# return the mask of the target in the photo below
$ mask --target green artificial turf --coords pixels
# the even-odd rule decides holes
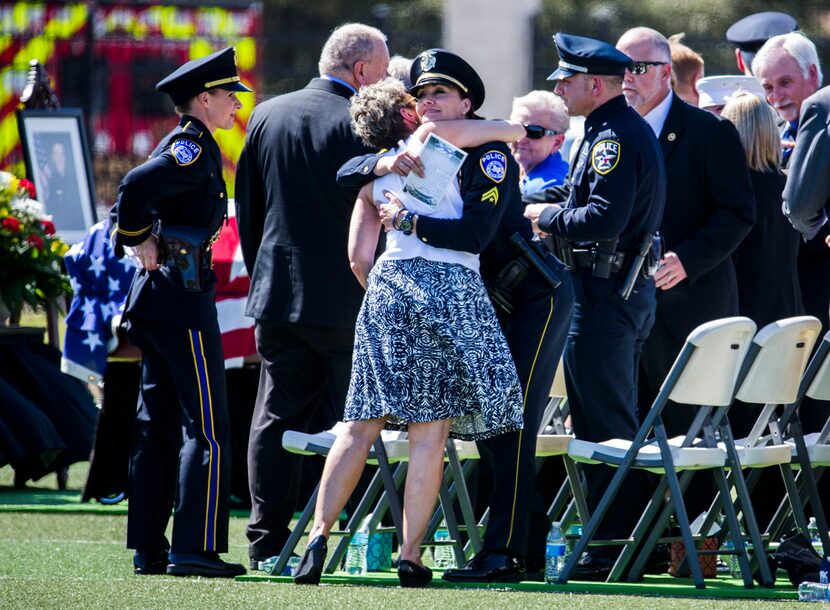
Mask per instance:
[[[325,576],[320,587],[302,587],[291,584],[287,578],[258,577],[259,572],[233,581],[161,576],[136,576],[132,574],[131,551],[125,548],[126,516],[122,514],[47,512],[21,510],[0,511],[0,608],[245,608],[369,608],[378,609],[397,608],[567,608],[573,610],[604,608],[615,610],[648,608],[733,609],[783,608],[788,602],[769,600],[703,598],[705,594],[794,595],[791,588],[745,591],[733,581],[719,579],[704,592],[697,591],[685,581],[664,577],[650,578],[641,585],[609,585],[574,583],[561,587],[546,587],[538,582],[484,589],[455,586],[440,581],[425,591],[400,589],[394,574],[376,574],[363,581],[343,576]],[[247,564],[246,518],[236,517],[230,519],[230,549],[224,559]],[[12,493],[10,468],[0,468],[0,502],[10,504]],[[69,490],[78,497],[86,465],[76,465],[70,471]],[[45,477],[30,492],[37,495],[54,489],[54,477]]]

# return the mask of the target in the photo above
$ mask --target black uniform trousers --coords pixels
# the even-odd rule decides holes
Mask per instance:
[[[626,302],[615,295],[620,279],[616,273],[608,279],[592,277],[590,269],[579,269],[574,275],[575,305],[573,318],[563,357],[565,379],[574,433],[578,438],[597,443],[613,438],[633,439],[639,427],[637,404],[637,382],[640,354],[653,323],[656,304],[654,281],[639,278],[631,295]],[[645,505],[643,472],[634,470],[625,479],[625,489],[616,497],[613,509],[606,514],[597,531],[597,539],[629,537]],[[585,465],[584,470],[587,485],[589,510],[594,510],[616,470],[606,465]],[[590,554],[618,554],[619,548],[590,547]]]
[[[174,514],[171,550],[177,553],[210,552],[227,553],[228,540],[230,462],[229,423],[226,402],[224,361],[218,322],[205,331],[169,326],[134,317],[130,317],[128,335],[131,342],[143,351],[141,386],[130,465],[127,547],[152,553],[166,547],[165,531],[172,509]]]
[[[571,276],[557,259],[549,255],[546,260],[562,282],[555,290],[533,272],[516,290],[513,313],[497,310],[499,320],[514,361],[523,390],[524,404],[524,429],[481,440],[477,443],[485,471],[491,472],[493,479],[492,493],[489,503],[490,515],[483,542],[486,550],[508,549],[521,556],[544,556],[544,545],[550,524],[542,498],[537,486],[535,453],[537,432],[548,400],[550,387],[560,359],[570,323],[573,307],[573,290]]]
[[[262,363],[258,391],[249,438],[248,471],[252,507],[247,532],[249,543],[249,556],[253,559],[262,560],[278,554],[290,534],[289,526],[298,500],[302,467],[302,456],[285,451],[282,447],[282,435],[287,430],[316,432],[329,428],[342,418],[350,377],[354,335],[355,330],[259,320],[255,330],[257,347]]]

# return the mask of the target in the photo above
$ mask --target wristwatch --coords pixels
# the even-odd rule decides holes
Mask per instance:
[[[412,212],[407,210],[398,225],[399,230],[401,230],[404,235],[411,235],[413,231],[414,225],[414,216],[415,216]]]

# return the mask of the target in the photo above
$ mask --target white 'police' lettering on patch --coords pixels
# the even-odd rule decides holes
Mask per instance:
[[[613,140],[601,140],[594,145],[591,153],[593,170],[602,175],[608,174],[617,166],[620,156],[620,143]]]
[[[171,153],[179,166],[187,166],[195,162],[203,150],[199,145],[192,141],[187,139],[177,139],[171,146]]]
[[[506,174],[507,164],[507,159],[505,154],[496,150],[485,153],[480,159],[480,165],[483,173],[496,183],[502,182]]]

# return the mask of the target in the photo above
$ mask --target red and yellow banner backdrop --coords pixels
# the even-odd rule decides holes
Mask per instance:
[[[9,2],[0,0],[0,167],[23,174],[15,112],[25,84],[30,60],[37,59],[47,68],[63,106],[76,105],[79,92],[91,99],[90,140],[94,155],[125,155],[146,154],[176,122],[168,107],[154,98],[152,84],[163,76],[158,70],[207,55],[226,46],[236,46],[240,77],[256,91],[257,85],[258,42],[261,7],[255,3],[245,6],[166,6],[162,4],[122,5],[99,5],[94,2]],[[243,144],[246,124],[254,105],[254,94],[239,94],[243,107],[232,130],[218,133],[217,138],[225,160],[226,183],[232,188],[232,169]],[[90,83],[80,92],[77,82]]]

